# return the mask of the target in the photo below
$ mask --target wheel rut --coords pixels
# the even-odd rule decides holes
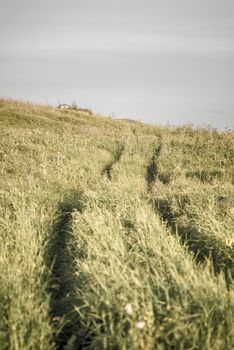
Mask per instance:
[[[182,245],[187,247],[189,251],[193,254],[197,263],[200,264],[204,262],[209,258],[212,263],[215,274],[216,273],[224,272],[227,284],[228,286],[234,278],[234,253],[232,249],[224,244],[213,235],[211,234],[205,234],[198,229],[195,224],[190,223],[186,224],[181,223],[179,219],[173,212],[172,208],[168,199],[164,198],[156,198],[151,198],[151,203],[154,209],[160,216],[170,230],[172,234],[179,236]],[[146,178],[148,186],[148,191],[152,194],[152,188],[156,179],[164,185],[167,192],[168,190],[166,185],[171,182],[158,172],[158,167],[162,150],[162,144],[155,151],[147,168],[147,174]]]
[[[76,330],[79,325],[79,320],[76,312],[74,312],[75,307],[79,305],[79,301],[75,297],[75,289],[78,281],[77,280],[75,270],[75,256],[74,247],[71,241],[71,234],[72,212],[75,211],[83,212],[83,205],[80,193],[74,192],[68,194],[66,199],[58,206],[58,214],[56,222],[53,227],[51,236],[47,246],[45,260],[47,267],[50,272],[51,279],[47,291],[51,295],[50,304],[50,315],[53,331],[54,329],[54,340],[56,349],[64,349],[67,344],[71,344],[69,348],[75,349],[79,348],[77,343],[76,334]]]
[[[169,201],[155,198],[154,203],[154,207],[156,211],[158,211],[161,217],[166,224],[170,229],[172,233],[178,235],[182,244],[186,246],[189,250],[189,251],[193,253],[195,260],[198,264],[202,263],[208,259],[212,261],[214,272],[217,273],[224,272],[227,284],[231,283],[231,282],[234,277],[234,254],[232,249],[224,244],[219,240],[212,234],[206,234],[201,231],[194,225],[189,223],[185,224],[179,222],[179,218],[176,218],[169,203]]]
[[[113,167],[116,163],[120,161],[121,158],[124,151],[125,145],[123,143],[119,143],[116,149],[113,153],[113,159],[108,163],[104,166],[102,173],[102,175],[106,175],[107,178],[110,182],[112,179],[112,171]]]
[[[158,175],[158,160],[160,156],[162,150],[162,146],[160,143],[160,145],[156,147],[152,157],[151,158],[149,165],[147,167],[147,173],[146,178],[148,186],[148,190],[151,191],[153,186],[154,182]]]

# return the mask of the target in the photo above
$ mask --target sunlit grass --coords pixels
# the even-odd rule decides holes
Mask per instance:
[[[234,149],[233,133],[184,127],[179,129],[156,127],[119,121],[96,115],[88,115],[78,111],[59,110],[54,108],[1,99],[0,104],[0,317],[0,349],[97,349],[187,349],[232,350],[234,345],[233,243],[234,214],[233,171]]]

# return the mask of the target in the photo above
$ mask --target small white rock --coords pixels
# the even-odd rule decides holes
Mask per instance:
[[[131,304],[129,303],[127,303],[124,308],[125,308],[126,313],[131,316],[133,313],[133,308]]]
[[[143,329],[145,325],[145,322],[143,321],[137,321],[135,324],[136,328],[139,329]]]

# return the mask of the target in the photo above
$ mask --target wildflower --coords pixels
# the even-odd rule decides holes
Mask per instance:
[[[127,303],[124,308],[127,314],[127,315],[131,316],[133,313],[133,308],[131,304],[129,303]]]
[[[136,328],[141,330],[142,329],[144,328],[145,324],[145,322],[143,321],[137,321],[135,324]]]

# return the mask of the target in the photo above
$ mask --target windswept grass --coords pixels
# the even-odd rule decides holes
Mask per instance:
[[[6,350],[59,349],[71,350],[80,349],[164,349],[231,350],[234,346],[233,236],[234,222],[233,162],[234,158],[233,132],[222,133],[212,130],[195,130],[191,127],[173,128],[152,127],[139,123],[130,123],[79,111],[58,110],[54,108],[1,99],[0,104],[0,317],[0,349]]]

